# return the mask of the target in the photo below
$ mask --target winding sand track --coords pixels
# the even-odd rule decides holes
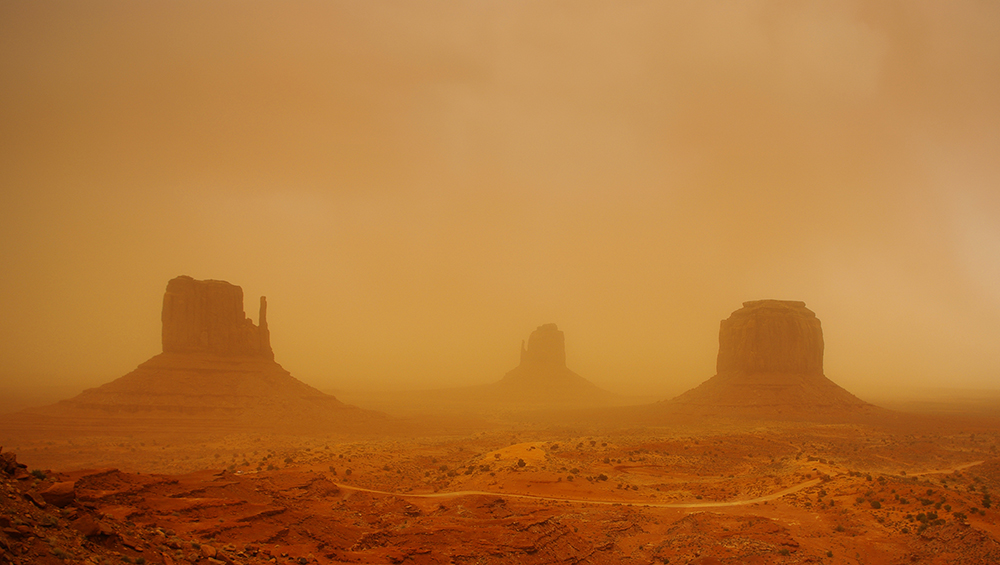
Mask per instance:
[[[767,495],[750,499],[727,501],[699,502],[691,503],[671,503],[617,500],[580,499],[570,498],[471,490],[421,494],[390,492],[353,486],[340,483],[334,483],[339,487],[346,490],[407,498],[454,498],[466,496],[495,496],[507,498],[518,498],[535,500],[584,504],[635,506],[670,508],[698,508],[729,507],[753,504],[774,500],[810,487],[820,483],[821,479],[817,478],[806,481],[780,491]],[[920,472],[911,475],[920,475],[936,473],[949,473],[971,467],[984,462],[977,461],[960,465],[948,469]]]
[[[485,491],[458,491],[422,494],[388,492],[336,483],[338,487],[348,490],[407,498],[453,498],[467,496],[495,496],[507,498],[518,498],[535,500],[584,504],[635,506],[672,508],[695,508],[737,506],[758,503],[773,500],[809,487],[819,483],[821,479],[812,479],[775,493],[751,499],[731,501],[685,503],[669,503],[622,500],[581,499]]]

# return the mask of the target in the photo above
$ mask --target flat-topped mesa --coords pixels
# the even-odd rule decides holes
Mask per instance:
[[[743,307],[721,322],[717,363],[717,374],[786,374],[823,375],[823,357],[824,343],[820,322],[815,313],[806,308],[804,301],[758,300],[743,302]]]
[[[565,342],[564,333],[558,329],[555,323],[540,325],[529,337],[526,349],[523,341],[521,350],[520,367],[566,367]]]
[[[273,360],[274,356],[270,344],[266,316],[266,298],[260,297],[259,327],[244,314],[242,288],[224,281],[210,280],[199,281],[187,276],[181,276],[169,281],[164,296],[162,314],[162,344],[164,353],[200,353],[224,356],[257,357]]]

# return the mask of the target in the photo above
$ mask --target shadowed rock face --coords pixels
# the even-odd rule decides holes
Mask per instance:
[[[244,314],[242,289],[225,281],[210,280],[200,281],[187,276],[180,276],[168,282],[161,315],[163,353],[204,353],[213,355],[258,357],[273,359],[266,319],[266,297],[260,297],[259,327]]]
[[[800,301],[761,300],[742,303],[743,307],[721,322],[717,363],[717,374],[736,373],[788,373],[818,375],[823,375],[823,337],[819,319]]]

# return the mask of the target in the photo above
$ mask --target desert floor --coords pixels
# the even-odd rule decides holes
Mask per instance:
[[[906,433],[904,427],[763,422],[715,422],[710,425],[632,429],[596,429],[493,424],[485,430],[425,436],[354,438],[334,435],[285,435],[202,429],[176,437],[165,430],[67,434],[61,438],[5,439],[27,468],[3,479],[1,561],[18,563],[263,563],[988,563],[1000,560],[1000,522],[989,495],[1000,488],[999,432],[989,426],[956,424]],[[46,504],[41,494],[54,483],[72,483],[77,501],[65,506]]]

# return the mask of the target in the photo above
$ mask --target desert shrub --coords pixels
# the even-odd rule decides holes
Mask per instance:
[[[41,521],[41,525],[45,527],[54,527],[59,525],[59,520],[53,516],[49,515],[43,515]]]
[[[606,475],[602,473],[598,475],[597,479],[601,481],[607,481],[608,479],[607,475]]]
[[[988,494],[984,494],[982,501],[982,506],[985,508],[991,508],[991,503],[992,505],[991,499],[989,494],[987,493]]]
[[[43,471],[39,469],[34,469],[36,470],[31,471],[31,475],[40,480],[42,480],[46,479],[46,473]]]
[[[871,499],[870,504],[873,509],[880,509],[881,505],[880,501],[876,500],[872,500]]]
[[[827,557],[832,558],[833,556],[833,552],[828,550],[826,554]]]
[[[779,550],[778,553],[783,556],[787,556],[791,553],[790,552],[787,548],[783,548]]]
[[[350,469],[346,469],[345,471],[345,475],[349,476],[352,475],[352,470]]]
[[[517,462],[517,466],[522,468],[526,466],[526,464],[524,460],[520,458],[519,458]]]

